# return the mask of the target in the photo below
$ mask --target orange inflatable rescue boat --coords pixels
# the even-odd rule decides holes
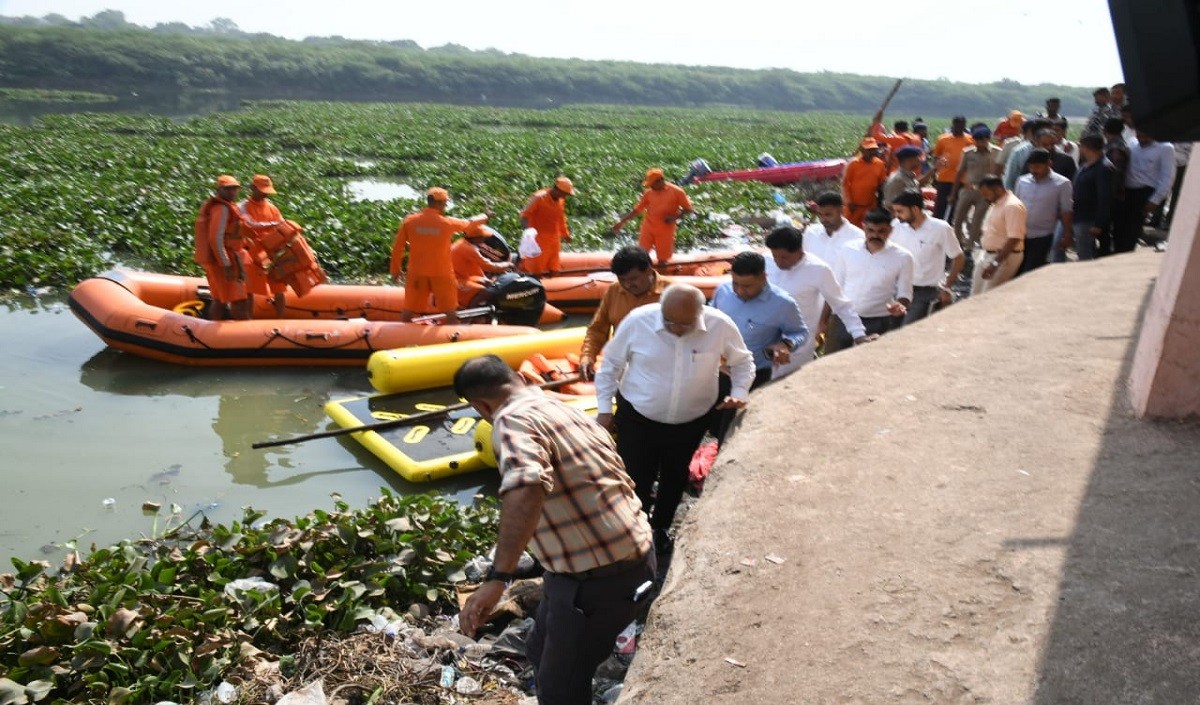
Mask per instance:
[[[68,301],[71,311],[111,347],[144,357],[191,366],[281,365],[363,365],[373,352],[393,348],[537,333],[538,329],[531,325],[497,325],[483,324],[438,325],[399,322],[404,292],[398,287],[330,285],[315,285],[302,300],[286,294],[287,319],[277,319],[266,297],[256,297],[252,321],[211,321],[203,318],[208,283],[202,278],[116,270],[82,281],[72,292]]]

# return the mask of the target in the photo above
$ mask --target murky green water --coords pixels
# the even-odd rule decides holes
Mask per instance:
[[[199,509],[216,522],[240,519],[242,506],[252,505],[273,515],[290,517],[331,506],[330,493],[340,493],[353,507],[369,501],[385,485],[402,493],[440,491],[467,500],[480,490],[494,491],[495,475],[486,471],[438,483],[415,485],[403,480],[349,438],[329,439],[262,450],[249,448],[254,441],[314,432],[334,427],[321,409],[327,400],[372,392],[363,368],[275,368],[197,369],[144,360],[106,348],[59,300],[23,298],[0,303],[0,572],[5,572],[11,556],[54,559],[64,552],[54,545],[81,535],[80,547],[153,533],[156,518],[142,514],[143,501],[163,502],[158,521],[160,529],[171,502],[182,506],[186,516]]]

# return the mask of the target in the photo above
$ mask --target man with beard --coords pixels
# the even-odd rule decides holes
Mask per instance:
[[[952,288],[964,266],[964,254],[953,229],[947,221],[927,216],[923,209],[925,201],[918,191],[906,191],[893,202],[892,212],[899,224],[893,229],[891,241],[909,252],[914,257],[913,296],[903,321],[905,325],[921,320],[930,314],[935,304],[948,305],[952,302]],[[947,259],[952,260],[948,273],[945,265]]]
[[[663,291],[670,283],[669,279],[660,275],[653,269],[648,252],[639,246],[626,246],[614,253],[609,269],[617,278],[617,285],[607,288],[586,331],[580,354],[579,370],[584,379],[589,379],[595,374],[595,361],[609,339],[611,333],[631,311],[640,306],[659,301]]]
[[[846,294],[859,314],[867,334],[883,334],[895,327],[906,313],[913,296],[912,284],[914,269],[914,258],[908,251],[889,241],[892,230],[892,215],[878,208],[868,213],[865,219],[865,238],[841,249],[839,258],[834,266],[834,271]],[[826,348],[827,353],[850,347],[855,341],[836,318],[830,322]]]
[[[983,225],[980,247],[975,253],[974,276],[971,295],[977,295],[1003,284],[1016,276],[1022,262],[1026,229],[1026,208],[1012,193],[1005,189],[1001,177],[993,175],[984,178],[980,184],[980,191],[989,206]]]

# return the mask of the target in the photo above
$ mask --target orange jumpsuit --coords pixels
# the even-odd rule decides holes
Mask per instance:
[[[208,280],[210,293],[215,301],[224,304],[245,300],[248,294],[247,275],[252,263],[242,233],[242,221],[235,204],[213,196],[202,205],[196,221],[196,236],[194,260],[204,268]],[[226,277],[226,267],[233,267],[233,277]]]
[[[396,234],[391,255],[390,272],[394,278],[402,272],[405,247],[409,250],[405,296],[405,308],[421,313],[441,312],[446,313],[456,310],[458,298],[451,253],[451,239],[456,232],[479,232],[485,220],[467,220],[448,217],[435,208],[424,208],[420,212],[408,215],[403,221]]]
[[[656,252],[658,264],[668,262],[673,254],[677,222],[664,222],[666,218],[677,218],[682,210],[692,211],[692,205],[685,191],[675,184],[667,183],[662,190],[647,189],[632,212],[644,214],[640,229],[638,245],[648,252],[652,249]]]
[[[956,136],[951,133],[946,133],[938,137],[932,152],[935,159],[946,158],[945,165],[939,168],[936,174],[936,181],[953,184],[956,180],[959,165],[965,149],[974,146],[974,140],[968,132],[960,136]]]
[[[488,283],[486,274],[505,272],[507,268],[485,258],[467,238],[461,238],[451,246],[451,256],[454,274],[458,289],[458,303],[460,307],[467,307],[477,294],[485,288]]]
[[[886,164],[880,159],[876,158],[868,162],[857,156],[846,165],[842,184],[845,218],[860,228],[867,212],[878,207],[878,191],[887,177]]]
[[[521,265],[524,270],[534,274],[560,271],[561,241],[570,239],[565,212],[565,198],[556,200],[551,197],[548,188],[536,192],[521,214],[532,228],[536,229],[538,233],[536,239],[542,253],[538,257],[522,259]]]
[[[898,161],[895,156],[896,151],[905,146],[923,147],[921,137],[909,131],[893,133],[887,133],[881,122],[874,122],[871,127],[870,134],[878,143],[887,145],[888,150],[886,167],[889,175],[898,167]]]
[[[239,206],[243,221],[253,234],[248,243],[248,249],[253,266],[248,270],[248,284],[250,293],[271,296],[286,291],[287,281],[267,277],[266,266],[269,262],[269,257],[260,241],[261,231],[274,228],[284,220],[278,208],[266,198],[256,200],[251,198],[243,201]]]

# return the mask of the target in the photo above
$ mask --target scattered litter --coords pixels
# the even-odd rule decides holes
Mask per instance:
[[[278,590],[278,585],[267,581],[261,577],[257,576],[249,578],[245,578],[232,581],[224,586],[224,592],[227,596],[237,599],[240,593],[249,592],[268,592]]]
[[[615,652],[621,654],[632,654],[636,652],[637,640],[637,622],[633,621],[617,636],[615,644]]]
[[[215,690],[215,696],[218,702],[225,704],[234,702],[238,696],[238,690],[234,685],[224,680]]]
[[[728,664],[741,668],[745,668],[746,664],[742,662],[731,657],[727,657],[723,660]]]
[[[102,506],[109,508],[114,507],[116,500],[110,497],[102,500]]]
[[[1032,475],[1028,472],[1022,469],[1017,469],[1017,472],[1026,476],[1030,476]]]
[[[743,558],[740,562],[741,565],[748,567],[753,567],[757,565],[757,560],[752,558]]]
[[[786,562],[786,558],[781,557],[773,554],[768,554],[763,558],[768,561],[777,565],[782,564]]]
[[[469,676],[464,676],[454,684],[454,688],[457,693],[464,695],[469,695],[479,693],[482,689],[481,684],[475,679]]]
[[[440,681],[441,688],[452,688],[455,684],[455,675],[456,673],[454,667],[448,665],[441,668]]]
[[[327,701],[326,696],[323,690],[323,681],[319,679],[299,689],[285,695],[276,702],[276,705],[324,705]]]
[[[150,513],[158,512],[161,508],[161,503],[148,500],[143,502],[142,509],[145,512],[152,512]]]

